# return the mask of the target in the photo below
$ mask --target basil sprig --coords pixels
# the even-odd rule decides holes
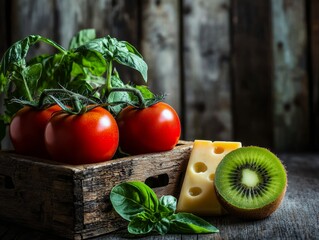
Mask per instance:
[[[152,232],[157,232],[161,234],[172,233],[185,233],[187,234],[192,233],[196,234],[201,233],[214,233],[219,232],[219,230],[203,219],[190,213],[175,213],[177,200],[172,196],[162,196],[159,200],[153,190],[144,183],[135,181],[137,182],[127,182],[119,184],[112,189],[110,196],[111,203],[118,214],[123,218],[129,221],[128,228],[129,233],[136,234],[146,234]]]

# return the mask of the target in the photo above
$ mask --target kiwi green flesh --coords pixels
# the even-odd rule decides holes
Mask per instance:
[[[214,183],[217,194],[221,200],[225,202],[228,206],[223,206],[227,209],[230,206],[235,209],[247,211],[266,208],[270,206],[277,206],[277,202],[280,201],[285,191],[287,183],[287,177],[285,169],[280,160],[272,153],[268,149],[252,146],[237,149],[227,154],[217,167],[215,175]]]

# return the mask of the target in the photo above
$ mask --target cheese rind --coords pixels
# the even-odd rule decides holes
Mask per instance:
[[[200,215],[222,215],[226,211],[222,208],[217,199],[213,183],[217,166],[226,154],[236,149],[241,147],[241,143],[237,142],[215,141],[215,142],[204,140],[195,140],[188,164],[178,202],[177,207],[177,212],[188,212]]]

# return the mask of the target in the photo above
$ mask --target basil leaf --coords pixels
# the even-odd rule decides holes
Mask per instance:
[[[38,81],[37,88],[36,90],[40,93],[45,89],[58,87],[58,82],[56,78],[55,77],[55,72],[64,56],[64,54],[60,53],[59,54],[49,55],[46,54],[40,55],[31,59],[28,63],[30,65],[36,64],[38,63],[42,65],[42,71],[40,77]]]
[[[165,218],[162,218],[158,219],[158,215],[155,213],[156,214],[151,214],[146,212],[142,212],[134,217],[130,222],[128,226],[128,231],[133,234],[146,234],[151,232],[152,231],[156,231],[162,235],[168,233],[168,232],[170,228],[170,223],[169,219]]]
[[[9,48],[8,48],[0,62],[0,72],[4,75],[6,75],[11,65],[11,64],[16,63],[21,63],[21,62],[25,64],[25,59],[29,50],[30,47],[39,41],[45,42],[46,43],[57,48],[58,49],[63,52],[67,52],[66,51],[63,47],[51,40],[43,37],[39,35],[30,35],[25,38],[21,40],[16,42]]]
[[[206,221],[201,218],[189,213],[178,213],[176,214],[175,214],[170,217],[171,225],[170,232],[173,233],[215,233],[220,231],[215,227]]]
[[[130,52],[117,52],[117,53],[114,57],[115,60],[119,63],[123,65],[125,65],[134,69],[140,72],[145,82],[147,82],[147,75],[148,67],[144,60],[140,57]]]
[[[126,183],[122,183],[114,187],[111,192],[110,197],[111,202],[114,208],[119,215],[123,218],[127,220],[131,220],[138,214],[145,211],[150,212],[157,212],[158,208],[159,202],[156,195],[152,189],[145,184],[141,182],[128,182]]]
[[[129,43],[125,41],[120,41],[124,44],[125,44],[126,47],[129,52],[133,53],[141,58],[143,58],[142,56],[134,46]]]
[[[112,61],[113,59],[113,52],[115,48],[108,40],[107,38],[98,38],[93,40],[92,40],[77,48],[76,51],[81,51],[85,49],[87,50],[91,50],[96,51],[102,54],[106,61]]]
[[[69,49],[73,49],[79,47],[92,40],[96,38],[96,33],[95,29],[85,29],[81,30],[70,40]]]
[[[150,218],[146,212],[142,212],[133,218],[130,222],[128,226],[128,232],[132,234],[145,234],[149,233],[154,229],[155,225],[150,219]]]
[[[112,104],[113,103],[120,103],[114,106],[110,106],[109,109],[115,116],[128,104],[125,104],[131,102],[132,96],[131,98],[131,94],[132,93],[119,91],[119,92],[116,91],[109,94],[107,101]],[[118,75],[113,75],[111,79],[111,83],[114,89],[115,88],[126,88],[126,86],[119,77]]]
[[[31,35],[15,43],[9,48],[8,48],[0,62],[0,92],[8,91],[7,90],[11,80],[13,79],[17,80],[18,77],[22,81],[24,80],[25,74],[28,70],[25,70],[26,66],[26,57],[30,47],[31,46],[40,41],[44,42],[50,45],[55,47],[63,53],[66,53],[66,50],[58,44],[51,40],[43,37],[39,35]],[[9,77],[15,73],[15,77],[13,78]],[[30,89],[30,92],[35,92],[35,89]],[[36,79],[33,76],[32,79]],[[22,97],[26,97],[23,94]],[[39,69],[38,65],[36,68]],[[32,71],[36,70],[34,68]],[[38,76],[35,77],[38,78]]]
[[[154,229],[159,233],[162,235],[163,235],[169,232],[170,227],[170,223],[169,219],[165,218],[163,218],[155,224],[155,228]]]
[[[81,49],[77,50],[75,55],[74,55],[72,60],[73,60],[83,67],[87,68],[93,75],[97,75],[99,76],[103,74],[106,70],[106,62],[103,57],[100,53],[92,50],[84,49]]]
[[[140,72],[146,83],[147,79],[147,74],[148,68],[140,53],[130,44],[124,41],[118,41],[117,39],[106,36],[108,37],[95,39],[91,41],[86,43],[77,49],[84,49],[93,50],[98,52],[102,54],[106,61],[112,61],[114,60],[120,64],[130,67]]]
[[[25,64],[25,59],[29,49],[29,47],[37,42],[41,39],[41,36],[37,35],[31,35],[13,44],[4,54],[3,58],[1,59],[0,66],[0,72],[5,76],[10,67],[12,63],[17,63],[21,62]]]
[[[175,212],[177,203],[177,199],[175,197],[168,195],[166,196],[162,196],[159,201],[161,205],[165,207],[170,211]]]
[[[28,87],[31,89],[36,89],[38,82],[38,81],[40,78],[42,71],[42,65],[39,63],[32,65],[27,67],[23,69],[22,74],[23,74],[25,79],[28,83]]]

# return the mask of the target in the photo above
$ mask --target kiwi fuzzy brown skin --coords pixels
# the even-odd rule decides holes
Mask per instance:
[[[260,220],[268,217],[269,216],[278,208],[282,201],[284,197],[287,188],[287,184],[285,188],[279,197],[273,202],[259,209],[250,209],[250,210],[237,208],[231,205],[220,195],[216,189],[216,187],[214,187],[218,200],[225,210],[232,215],[233,215],[239,218],[250,220]]]
[[[255,207],[250,208],[247,206],[244,208],[239,208],[231,204],[218,192],[218,188],[216,185],[216,181],[214,181],[214,188],[218,200],[224,209],[230,214],[243,219],[250,220],[258,220],[263,219],[269,216],[278,208],[282,201],[285,195],[288,183],[287,172],[284,166],[279,159],[279,158],[272,153],[268,149],[252,146],[248,147],[243,147],[249,149],[254,149],[260,151],[260,150],[268,152],[267,154],[273,155],[280,163],[277,167],[281,166],[283,170],[282,173],[285,174],[285,183],[281,191],[282,192],[278,192],[277,198],[263,206],[259,208],[253,208]],[[243,148],[238,149],[238,152],[244,150]],[[223,180],[222,176],[220,173],[220,180],[224,181]],[[233,156],[233,154],[232,159],[234,159]]]

